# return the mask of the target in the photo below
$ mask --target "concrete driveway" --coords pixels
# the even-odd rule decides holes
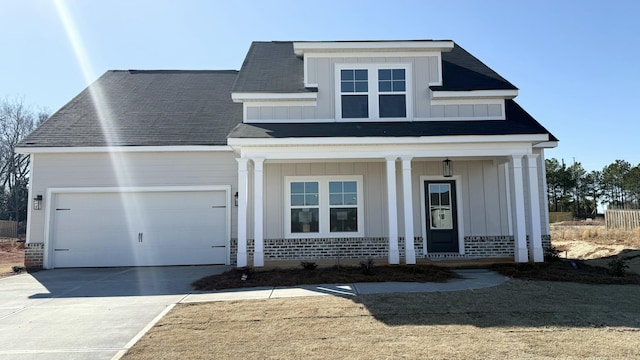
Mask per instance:
[[[226,266],[177,266],[172,267],[116,268],[94,268],[46,270],[31,274],[23,274],[0,279],[0,359],[111,359],[128,348],[145,327],[192,291],[189,283],[204,276],[220,273],[231,268]]]

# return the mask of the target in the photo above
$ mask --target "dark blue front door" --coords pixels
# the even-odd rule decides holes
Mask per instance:
[[[451,180],[439,180],[437,181],[426,181],[424,185],[425,187],[425,196],[426,222],[427,250],[430,253],[447,252],[459,252],[458,237],[458,231],[456,201],[456,192],[455,181]]]

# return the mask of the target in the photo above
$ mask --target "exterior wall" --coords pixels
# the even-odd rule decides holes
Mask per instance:
[[[463,225],[458,227],[467,236],[505,236],[510,235],[509,226],[507,198],[503,170],[498,165],[498,161],[490,160],[477,160],[461,161],[453,160],[453,175],[460,175],[461,180],[456,189],[462,196],[462,204],[457,204],[463,213]],[[442,162],[413,160],[412,165],[413,221],[414,225],[414,233],[417,237],[423,235],[421,207],[422,200],[420,190],[423,185],[420,180],[420,176],[442,176]],[[403,208],[399,207],[400,218],[404,219]],[[402,199],[401,187],[399,185],[398,199]],[[404,230],[400,226],[400,235],[404,235]]]
[[[364,221],[365,225],[364,236],[370,238],[374,238],[387,236],[386,213],[386,190],[384,162],[366,162],[344,163],[333,162],[325,163],[314,162],[312,163],[266,163],[264,168],[265,186],[265,230],[264,235],[265,239],[281,239],[285,237],[284,221],[285,201],[285,185],[284,180],[286,176],[305,176],[316,175],[320,176],[335,175],[363,175],[363,199]],[[253,237],[251,230],[247,237]]]
[[[331,259],[335,260],[346,259],[388,259],[388,238],[382,237],[365,237],[361,238],[332,238],[310,239],[264,239],[264,261],[303,260],[320,260]],[[415,237],[416,256],[420,258],[424,257],[422,250],[422,238]],[[231,254],[232,264],[237,260],[237,239],[231,239]],[[250,238],[247,242],[247,252],[251,258],[254,251],[254,241]],[[400,253],[404,256],[404,239],[399,244]]]
[[[346,163],[341,162],[283,163],[265,163],[265,260],[301,260],[317,258],[386,258],[388,254],[388,243],[385,163],[381,161]],[[310,176],[336,175],[363,175],[364,238],[357,238],[285,239],[284,218],[285,206],[285,176]],[[458,204],[463,213],[463,223],[458,226],[465,239],[464,255],[455,254],[433,255],[434,258],[447,257],[475,258],[488,257],[514,257],[514,241],[510,229],[508,194],[506,183],[505,167],[500,165],[500,159],[483,160],[457,160],[453,162],[454,175],[459,175],[461,179],[457,185],[457,191],[461,193],[462,203]],[[412,161],[413,216],[416,256],[424,258],[423,222],[421,210],[422,196],[420,189],[423,185],[420,176],[442,176],[442,162],[416,159]],[[399,160],[396,164],[399,236],[404,237],[404,229],[401,225],[404,218],[402,201],[403,197],[400,164]],[[401,256],[404,257],[404,242],[400,239]]]
[[[439,104],[431,105],[431,91],[428,85],[438,83],[440,62],[439,57],[435,56],[371,57],[313,57],[306,59],[307,65],[307,84],[317,84],[318,88],[316,106],[291,104],[284,106],[277,102],[271,104],[247,102],[246,107],[246,118],[248,122],[259,121],[335,120],[336,99],[335,68],[336,64],[366,64],[373,63],[410,64],[412,79],[412,93],[413,115],[414,119],[446,119],[482,117],[490,117],[501,118],[503,114],[503,106],[495,102],[478,99],[472,102]]]
[[[112,187],[165,186],[232,185],[232,197],[237,190],[237,163],[233,152],[225,151],[223,152],[141,152],[119,153],[87,153],[41,154],[32,155],[32,168],[31,189],[33,196],[40,194],[46,197],[43,202],[43,210],[31,211],[29,235],[27,242],[33,244],[44,242],[45,207],[50,199],[46,198],[47,188],[84,187]],[[231,236],[236,238],[237,222],[237,208],[232,208]]]

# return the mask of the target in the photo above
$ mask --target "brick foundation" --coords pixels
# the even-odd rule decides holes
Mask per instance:
[[[368,238],[332,238],[310,239],[264,239],[264,261],[270,261],[349,259],[387,259],[389,254],[388,249],[388,239],[384,237],[372,237]],[[469,259],[492,258],[514,258],[514,236],[465,236],[465,254],[453,253],[428,253],[427,258],[435,260],[440,259]],[[414,244],[416,259],[425,258],[422,237],[414,237]],[[231,239],[230,252],[231,263],[235,264],[237,260],[237,239]],[[254,248],[254,239],[247,239],[247,246],[248,263],[251,264]],[[404,238],[399,238],[398,245],[401,261],[405,256]],[[550,245],[550,235],[542,235],[543,248],[547,249]]]
[[[42,269],[43,265],[44,247],[44,243],[27,243],[25,247],[25,261],[24,261],[26,269]]]

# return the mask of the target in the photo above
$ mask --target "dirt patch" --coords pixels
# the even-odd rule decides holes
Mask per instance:
[[[162,319],[125,355],[124,359],[186,358],[190,359],[231,358],[324,359],[338,358],[361,359],[381,358],[458,359],[516,358],[530,359],[639,358],[640,350],[637,345],[640,334],[640,311],[636,303],[640,295],[640,286],[599,285],[513,280],[497,287],[468,291],[433,293],[363,295],[351,298],[329,296],[289,299],[252,300],[178,305]]]
[[[234,288],[269,286],[287,286],[311,284],[396,281],[401,282],[409,281],[414,282],[445,282],[460,276],[449,269],[430,265],[372,265],[366,269],[362,266],[342,266],[320,267],[313,269],[296,268],[284,269],[277,268],[268,270],[236,269],[228,271],[222,274],[206,277],[196,281],[192,284],[196,290],[216,290]],[[246,279],[242,280],[244,274]]]
[[[0,277],[14,274],[13,267],[16,266],[24,266],[24,250],[25,246],[24,242],[20,242],[13,238],[0,238]]]
[[[603,225],[589,226],[579,225],[575,226],[557,225],[551,225],[551,231],[552,245],[557,249],[561,251],[559,255],[563,258],[584,260],[586,264],[608,268],[609,261],[618,258],[624,259],[629,268],[628,270],[640,275],[640,229],[625,230],[621,229],[606,229]]]

